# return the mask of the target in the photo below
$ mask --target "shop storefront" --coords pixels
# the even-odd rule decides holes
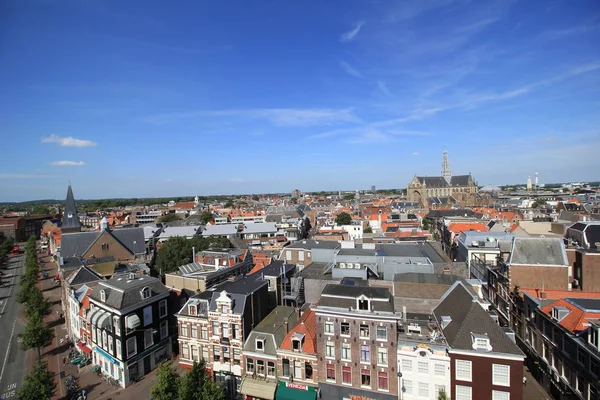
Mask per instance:
[[[104,374],[108,375],[117,380],[118,380],[122,387],[124,386],[123,379],[123,370],[122,363],[102,349],[98,347],[94,347],[93,352],[93,363],[100,366]]]
[[[317,390],[312,386],[290,382],[279,382],[275,396],[275,400],[315,400],[317,397]]]
[[[320,394],[320,398],[325,399],[355,400],[398,400],[398,395],[393,395],[371,391],[358,389],[350,387],[334,385],[324,383],[320,383],[318,389]]]
[[[240,387],[240,393],[245,396],[245,400],[275,400],[275,392],[278,384],[274,381],[257,378],[252,377],[247,375],[242,379]]]

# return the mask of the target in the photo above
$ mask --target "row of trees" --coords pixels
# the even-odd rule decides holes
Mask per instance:
[[[161,365],[157,371],[156,376],[156,382],[151,391],[151,398],[154,400],[202,400],[206,399],[217,400],[223,400],[225,396],[223,387],[217,383],[211,378],[210,374],[206,369],[203,359],[200,363],[194,362],[192,369],[182,376],[176,371],[171,361],[166,362]]]
[[[25,306],[25,312],[28,322],[22,334],[19,335],[23,350],[36,349],[38,357],[38,362],[25,378],[24,383],[18,393],[18,399],[23,400],[44,400],[52,398],[56,385],[54,381],[54,374],[47,369],[47,365],[42,359],[41,350],[45,347],[50,345],[54,336],[52,328],[45,324],[43,318],[50,314],[51,306],[37,285],[40,272],[40,266],[38,261],[35,236],[31,236],[27,242],[25,249],[25,272],[21,278],[20,289],[17,295],[17,301]]]
[[[232,247],[231,243],[228,238],[214,237],[195,237],[191,239],[187,239],[183,237],[173,237],[163,243],[158,251],[156,262],[156,269],[160,270],[162,274],[177,271],[179,266],[193,262],[193,256],[194,248],[196,253],[207,250],[210,248],[228,248]]]

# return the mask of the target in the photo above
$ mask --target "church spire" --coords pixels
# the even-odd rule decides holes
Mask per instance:
[[[443,155],[443,159],[441,175],[445,179],[448,184],[450,184],[452,176],[452,174],[449,163],[447,150],[444,150]]]
[[[61,229],[63,233],[74,232],[81,232],[81,225],[79,220],[74,197],[72,190],[71,185],[69,184],[67,193],[66,202],[63,214],[62,225]]]

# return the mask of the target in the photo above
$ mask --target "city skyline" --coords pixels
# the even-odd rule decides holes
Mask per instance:
[[[8,95],[1,98],[0,124],[4,148],[0,171],[0,202],[53,198],[62,199],[69,179],[79,199],[206,195],[334,190],[338,188],[405,188],[414,175],[440,176],[443,149],[447,149],[453,174],[472,174],[479,185],[523,183],[538,171],[540,183],[597,180],[600,115],[600,50],[600,11],[595,1],[537,3],[496,1],[483,3],[456,1],[407,1],[398,4],[355,2],[265,4],[184,2],[175,10],[152,2],[51,4],[40,1],[4,4],[0,58],[5,72],[0,80]]]

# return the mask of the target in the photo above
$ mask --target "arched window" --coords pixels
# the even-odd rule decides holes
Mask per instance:
[[[146,287],[144,287],[141,291],[141,295],[142,299],[146,299],[151,297],[151,292],[150,288]]]

